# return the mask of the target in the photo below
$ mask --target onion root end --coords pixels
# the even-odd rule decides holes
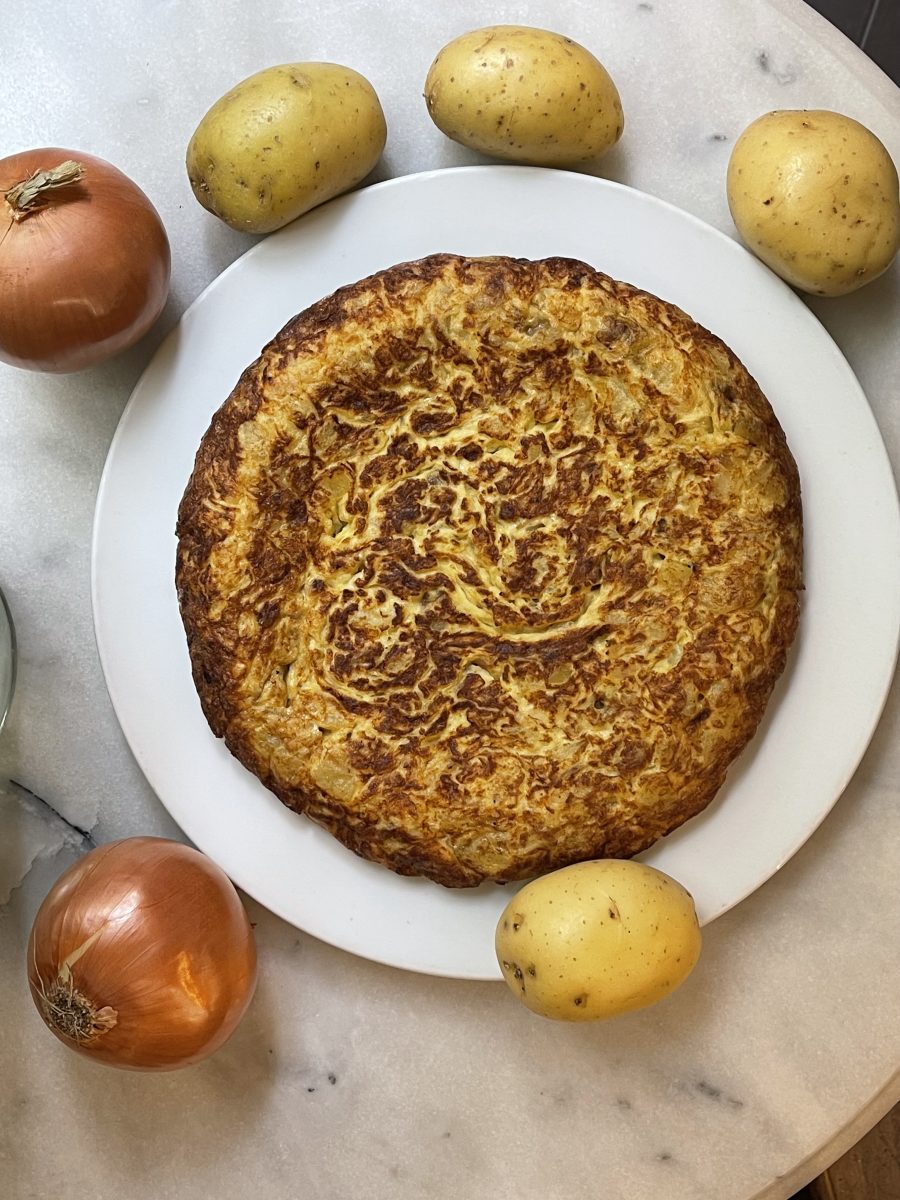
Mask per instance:
[[[109,1006],[99,1008],[71,984],[58,979],[47,991],[41,990],[41,1008],[45,1021],[57,1034],[81,1046],[95,1041],[117,1024],[118,1015],[115,1009]]]

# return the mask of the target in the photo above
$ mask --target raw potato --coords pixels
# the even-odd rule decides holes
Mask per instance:
[[[769,112],[749,125],[735,143],[727,173],[728,200],[734,222],[748,247],[786,281],[805,292],[836,297],[853,291],[884,273],[900,247],[900,202],[897,171],[885,147],[868,128],[839,113],[815,110]]]
[[[200,203],[234,229],[249,233],[268,233],[289,223],[303,213],[359,183],[377,163],[386,142],[386,125],[380,102],[369,81],[348,67],[327,63],[312,62],[274,66],[248,77],[219,99],[203,117],[189,144],[186,163],[191,186]]]
[[[701,935],[692,897],[680,884],[656,869],[633,861],[608,859],[579,863],[542,876],[523,887],[506,907],[498,923],[495,943],[498,960],[507,983],[523,1004],[541,1016],[568,1021],[602,1020],[653,1004],[678,987],[695,966],[701,949]]]
[[[620,139],[625,122],[616,86],[600,62],[582,46],[561,34],[529,27],[502,25],[472,31],[450,42],[437,55],[427,75],[424,94],[429,114],[442,132],[460,144],[496,157],[543,166],[566,167],[591,167]]]

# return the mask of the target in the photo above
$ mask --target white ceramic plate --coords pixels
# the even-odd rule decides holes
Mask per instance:
[[[895,488],[883,443],[859,385],[836,345],[798,297],[735,242],[691,216],[647,195],[594,177],[531,168],[486,166],[407,176],[340,198],[257,244],[206,289],[160,349],[134,391],[111,446],[97,501],[93,549],[93,595],[96,636],[112,702],[132,751],[157,794],[188,836],[254,898],[295,925],[338,947],[381,962],[427,973],[486,979],[500,977],[493,953],[494,923],[514,889],[491,886],[452,892],[426,881],[405,879],[357,858],[309,821],[288,811],[211,736],[195,693],[173,583],[176,512],[202,433],[244,368],[292,315],[333,290],[389,265],[437,251],[524,256],[570,255],[679,305],[731,345],[771,399],[799,465],[804,496],[807,588],[799,638],[761,729],[711,808],[643,856],[685,883],[706,923],[751,893],[785,863],[824,818],[847,784],[872,735],[891,679],[900,623],[900,523]]]

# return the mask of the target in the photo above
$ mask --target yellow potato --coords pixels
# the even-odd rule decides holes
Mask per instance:
[[[701,949],[701,935],[692,897],[679,883],[654,868],[629,860],[610,859],[580,863],[545,875],[524,886],[509,903],[498,922],[495,943],[497,956],[506,982],[524,1005],[544,1017],[571,1021],[602,1020],[655,1003],[679,986],[695,966]]]
[[[592,167],[621,136],[625,122],[616,86],[600,62],[584,47],[561,34],[529,27],[501,25],[472,31],[452,41],[438,53],[428,73],[424,93],[428,111],[438,128],[452,139],[468,147],[499,158],[545,166],[566,167]]]
[[[805,292],[834,297],[852,292],[885,272],[900,248],[900,200],[897,169],[884,146],[872,132],[851,118],[821,109],[770,112],[751,123],[735,143],[727,173],[727,198],[736,227],[749,248],[786,281]]]
[[[267,233],[286,225],[308,210],[358,184],[377,163],[386,142],[386,126],[380,102],[370,83],[355,71],[336,64],[313,62],[274,66],[248,77],[219,99],[203,117],[188,146],[186,163],[191,186],[198,201],[232,228],[249,233]]]

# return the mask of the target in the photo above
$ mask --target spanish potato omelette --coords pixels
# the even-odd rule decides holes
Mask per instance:
[[[760,721],[797,626],[802,554],[801,505],[797,469],[768,401],[732,351],[676,307],[571,259],[466,258],[444,253],[388,269],[326,297],[291,321],[243,374],[202,440],[178,516],[176,582],[197,691],[212,732],[286,804],[322,825],[354,852],[397,871],[456,887],[522,879],[581,859],[634,855],[707,807]]]

